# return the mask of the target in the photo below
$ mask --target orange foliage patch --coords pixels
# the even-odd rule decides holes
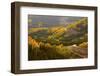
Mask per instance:
[[[39,47],[39,43],[35,40],[31,38],[33,37],[29,36],[28,36],[28,44],[32,46],[33,47]]]

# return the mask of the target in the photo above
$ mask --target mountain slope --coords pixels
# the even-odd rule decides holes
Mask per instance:
[[[88,27],[88,23],[86,18],[79,20],[74,23],[64,26],[62,25],[61,27],[60,25],[53,27],[44,27],[32,28],[27,31],[29,31],[28,36],[28,59],[31,60],[40,60],[61,59],[68,59],[83,58],[87,58],[88,56],[88,32],[87,34]]]
[[[55,44],[59,44],[63,43],[65,45],[79,44],[83,42],[86,42],[87,40],[87,19],[85,18],[83,19],[82,19],[74,23],[67,25],[66,26],[66,27],[61,26],[57,27],[45,28],[47,27],[41,28],[43,27],[39,28],[35,28],[29,29],[30,32],[31,29],[31,32],[29,34],[29,36],[32,36],[32,38],[38,40],[36,41],[41,41],[47,43]],[[33,32],[32,30],[33,29]]]

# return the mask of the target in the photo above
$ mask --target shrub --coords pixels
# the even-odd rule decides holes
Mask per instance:
[[[88,48],[88,43],[86,42],[84,42],[80,44],[79,47],[84,48]]]

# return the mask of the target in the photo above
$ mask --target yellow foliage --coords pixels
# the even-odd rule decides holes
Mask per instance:
[[[47,47],[51,47],[51,44],[47,43],[46,42],[45,47],[49,48]]]
[[[80,44],[79,47],[84,48],[88,48],[88,43],[86,42],[84,42]]]

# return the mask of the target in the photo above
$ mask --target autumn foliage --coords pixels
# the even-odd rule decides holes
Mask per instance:
[[[81,58],[85,58],[87,57],[88,49],[87,51],[88,47],[88,41],[87,43],[88,39],[87,26],[87,20],[85,17],[84,19],[77,21],[74,23],[70,24],[66,26],[62,26],[56,27],[58,26],[50,27],[44,27],[40,26],[35,28],[30,28],[28,31],[28,59],[31,60],[40,60],[61,59],[70,59]],[[39,23],[39,25],[44,25],[40,23]]]

